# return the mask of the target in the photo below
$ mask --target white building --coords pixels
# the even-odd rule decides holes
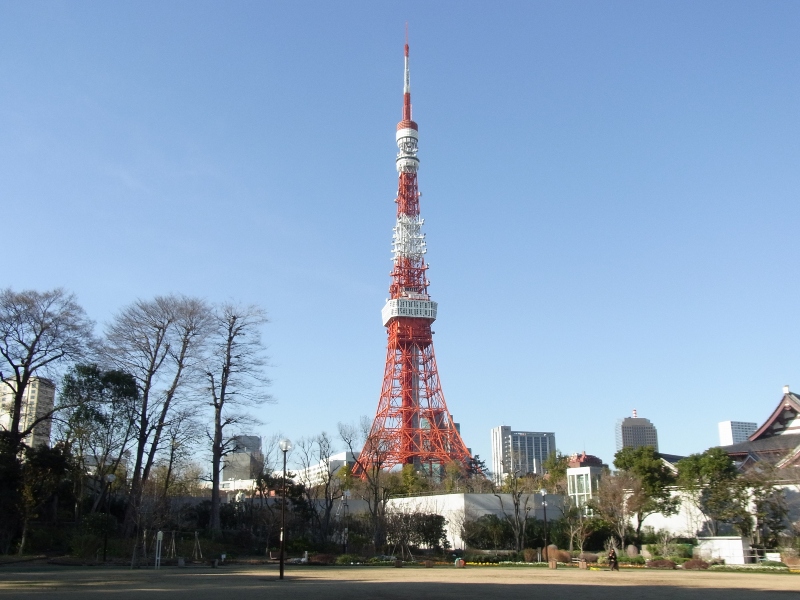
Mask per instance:
[[[298,470],[292,470],[294,481],[304,484],[307,487],[312,487],[323,484],[336,474],[343,466],[348,465],[352,468],[355,464],[358,454],[359,453],[341,452],[330,456],[327,460],[322,460],[317,464]]]
[[[55,385],[51,380],[32,376],[24,392],[21,410],[20,431],[28,429],[35,421],[51,412],[54,408],[55,392]],[[0,427],[7,431],[11,425],[11,413],[13,409],[14,397],[16,387],[14,380],[3,380],[0,385]],[[46,418],[36,425],[30,434],[23,439],[24,443],[31,447],[42,445],[49,446],[52,422],[52,418]]]
[[[617,421],[615,430],[616,444],[616,450],[618,451],[624,448],[636,448],[644,446],[652,446],[658,453],[658,439],[656,427],[647,419],[638,417],[636,409],[631,417],[621,419]]]
[[[493,514],[501,518],[513,517],[514,509],[511,494],[492,494],[458,493],[397,498],[389,499],[386,512],[405,513],[419,512],[443,515],[447,521],[447,537],[452,549],[463,549],[465,545],[461,535],[465,521],[475,520],[487,514]],[[545,510],[542,504],[542,495],[537,494],[523,494],[520,500],[520,510],[530,518],[543,519]],[[562,496],[547,494],[547,518],[555,520],[562,517]]]
[[[578,507],[585,507],[586,505],[598,491],[599,483],[603,470],[601,466],[582,466],[580,467],[568,468],[566,472],[568,485],[568,494],[574,505]],[[584,508],[584,514],[591,514],[588,508]]]
[[[556,450],[555,434],[551,432],[538,432],[512,431],[509,426],[499,426],[491,429],[492,451],[492,472],[496,484],[500,485],[509,473],[515,473],[522,475],[530,473],[542,474],[542,464],[547,457]]]
[[[725,421],[718,424],[719,440],[720,446],[727,446],[744,442],[755,432],[758,427],[757,423],[751,422]]]

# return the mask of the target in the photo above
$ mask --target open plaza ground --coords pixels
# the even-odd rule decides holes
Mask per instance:
[[[268,599],[272,600],[377,599],[432,599],[475,600],[579,598],[583,600],[656,599],[686,600],[795,599],[800,598],[800,575],[786,574],[662,571],[640,569],[617,572],[570,569],[551,570],[538,568],[484,567],[451,568],[323,567],[289,566],[284,581],[279,580],[277,565],[176,568],[170,567],[159,570],[17,564],[0,566],[0,598],[7,600],[46,598],[69,600],[113,599],[118,600],[173,600]]]

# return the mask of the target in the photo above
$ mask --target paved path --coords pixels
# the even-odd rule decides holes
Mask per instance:
[[[800,575],[632,570],[616,572],[563,569],[469,567],[465,569],[446,568],[312,567],[288,567],[284,581],[277,580],[278,572],[275,566],[207,568],[165,568],[161,570],[7,565],[0,568],[0,600],[26,600],[50,598],[61,600],[252,600],[259,599],[280,600],[331,599],[354,600],[423,600],[430,599],[463,600],[551,600],[560,598],[586,600],[685,600],[727,600],[762,599],[800,600]]]

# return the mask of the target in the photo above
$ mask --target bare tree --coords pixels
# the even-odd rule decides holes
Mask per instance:
[[[518,470],[510,470],[502,485],[501,492],[511,496],[512,506],[511,515],[506,510],[502,495],[498,493],[495,494],[500,503],[502,511],[514,534],[516,550],[520,551],[525,547],[526,527],[528,516],[533,507],[530,504],[536,489],[541,487],[535,477],[522,473]]]
[[[383,541],[385,525],[386,509],[392,488],[396,484],[397,477],[383,469],[390,450],[384,446],[383,442],[377,442],[369,437],[372,422],[366,417],[362,417],[359,426],[338,423],[340,437],[349,451],[356,457],[355,471],[360,479],[355,479],[356,487],[355,492],[364,499],[367,503],[373,534],[373,546],[376,551]],[[358,448],[362,448],[360,454]]]
[[[209,400],[213,410],[213,431],[211,435],[212,463],[212,488],[210,529],[214,532],[221,531],[220,514],[220,476],[223,456],[230,451],[231,438],[227,429],[253,419],[243,410],[270,401],[264,389],[270,383],[263,371],[266,364],[260,329],[268,320],[262,309],[254,305],[246,306],[227,303],[216,308],[213,313],[213,328],[203,368]]]
[[[140,403],[138,408],[135,459],[130,488],[130,498],[125,517],[125,533],[131,535],[136,523],[136,514],[142,498],[142,491],[162,444],[162,435],[169,422],[171,411],[178,399],[179,392],[194,372],[199,353],[208,334],[211,318],[209,307],[201,300],[172,295],[156,297],[153,301],[139,300],[121,311],[106,329],[105,355],[116,367],[135,376],[140,392]]]
[[[24,404],[26,389],[34,376],[54,376],[58,366],[68,361],[79,360],[87,354],[92,344],[92,325],[73,295],[61,289],[43,292],[28,290],[16,292],[9,288],[0,291],[0,387],[10,401],[1,410],[9,415],[8,423],[0,433],[0,539],[0,550],[7,552],[14,537],[18,534],[21,522],[20,509],[22,505],[23,475],[21,456],[25,438],[41,423],[52,418],[53,410],[42,411],[23,420],[23,414],[27,408]]]
[[[590,507],[597,512],[600,517],[610,524],[619,539],[621,548],[625,548],[625,538],[630,519],[635,513],[635,505],[642,497],[640,480],[624,471],[605,475],[600,482],[597,495],[590,502]]]
[[[299,479],[304,486],[309,502],[313,506],[321,541],[327,541],[330,534],[333,508],[336,500],[342,497],[343,490],[341,478],[335,476],[339,468],[331,464],[331,457],[333,453],[333,442],[325,431],[308,439],[301,439],[297,445],[297,449],[302,469]]]
[[[175,412],[166,430],[166,447],[163,451],[159,465],[162,469],[161,493],[163,504],[167,503],[170,492],[175,486],[176,482],[184,475],[194,456],[195,443],[200,436],[200,427],[193,411],[187,408]]]
[[[52,417],[53,411],[38,415],[23,425],[22,419],[24,393],[32,377],[42,375],[52,375],[56,366],[65,362],[78,360],[86,356],[93,342],[92,331],[93,325],[77,302],[76,297],[60,288],[45,292],[29,290],[16,292],[8,288],[0,292],[0,354],[7,369],[0,369],[0,378],[13,399],[9,407],[10,422],[6,431],[13,451],[19,452],[22,441],[41,422]]]

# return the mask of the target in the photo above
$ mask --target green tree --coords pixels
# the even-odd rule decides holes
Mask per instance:
[[[21,506],[23,518],[23,527],[18,552],[22,556],[25,547],[29,522],[39,516],[39,511],[50,502],[60,486],[71,471],[69,454],[63,446],[52,448],[44,446],[26,449],[26,455],[22,471],[23,489]]]
[[[569,457],[558,451],[549,454],[547,458],[543,461],[542,466],[547,478],[547,484],[552,492],[563,495],[567,493],[567,480],[566,473],[569,466]]]
[[[138,389],[133,375],[117,370],[104,370],[94,364],[77,364],[64,376],[58,403],[62,408],[58,424],[58,436],[70,453],[75,470],[74,482],[77,501],[75,519],[80,521],[79,511],[87,479],[94,482],[87,487],[101,492],[95,496],[90,512],[94,512],[103,501],[103,495],[107,489],[105,483],[107,475],[117,473],[125,453],[129,448],[134,437]]]
[[[632,476],[638,480],[637,493],[632,495],[629,499],[629,507],[636,518],[636,538],[640,540],[643,521],[649,515],[658,513],[668,516],[677,513],[679,498],[673,497],[670,488],[675,485],[676,479],[671,470],[665,465],[652,446],[643,446],[635,448],[623,448],[615,454],[614,466]]]
[[[692,455],[678,462],[678,483],[696,507],[704,516],[711,535],[717,535],[721,524],[726,523],[732,525],[744,534],[750,532],[752,519],[747,510],[748,493],[733,462],[726,452],[720,448],[712,448],[702,453]]]

